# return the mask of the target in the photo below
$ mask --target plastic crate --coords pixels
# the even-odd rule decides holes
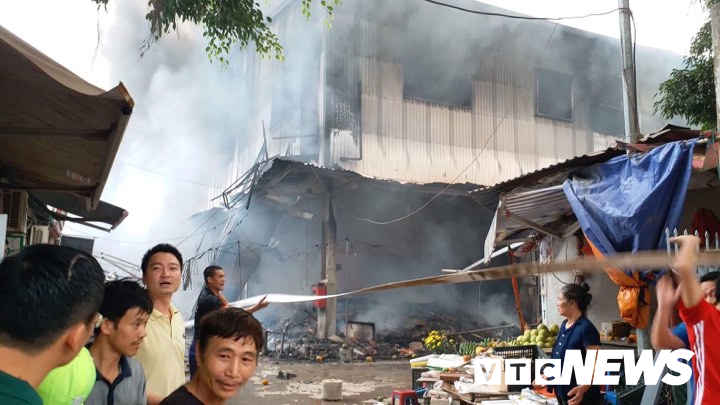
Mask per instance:
[[[548,359],[549,357],[538,345],[525,345],[523,346],[514,346],[498,347],[494,348],[495,353],[505,359],[526,359],[528,358],[532,360],[541,359]]]
[[[494,348],[495,355],[500,356],[504,359],[527,359],[531,360],[531,380],[535,380],[535,366],[534,361],[539,358],[542,359],[549,357],[542,351],[542,349],[536,345],[525,345],[523,346],[498,347]],[[523,388],[528,388],[532,385],[508,385],[508,392],[520,392]]]
[[[614,398],[616,398],[616,402],[621,405],[640,405],[646,388],[644,380],[644,375],[641,375],[636,385],[627,385],[626,376],[621,366],[621,372],[609,372],[610,375],[619,375],[619,381],[618,385],[608,387],[608,390],[614,392]],[[664,383],[660,394],[655,404],[672,404],[673,402],[672,387]]]
[[[644,381],[642,375],[641,377],[636,385],[628,386],[630,385],[625,385],[624,374],[621,378],[621,385],[616,386],[615,391],[618,399],[621,404],[640,404],[643,395],[645,390],[645,386]]]
[[[417,390],[417,389],[421,388],[422,383],[419,383],[417,380],[421,377],[422,373],[429,370],[429,368],[425,367],[417,367],[415,368],[411,368],[412,377],[411,378],[411,386],[413,390]]]

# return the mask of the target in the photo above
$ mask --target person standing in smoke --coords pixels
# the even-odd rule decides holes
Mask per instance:
[[[214,265],[210,265],[203,271],[204,285],[195,305],[194,324],[194,334],[192,343],[189,349],[189,365],[191,378],[194,375],[197,369],[196,348],[200,330],[202,319],[210,312],[228,307],[228,302],[221,293],[225,285],[225,276],[224,271],[221,267]],[[269,306],[264,297],[259,303],[250,308],[246,309],[247,312],[252,313]]]

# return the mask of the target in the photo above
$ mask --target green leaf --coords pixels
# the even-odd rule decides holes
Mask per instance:
[[[692,126],[699,126],[703,129],[715,129],[717,125],[717,115],[715,105],[715,93],[712,42],[710,22],[708,21],[698,32],[692,41],[689,54],[684,58],[684,69],[673,69],[668,80],[661,83],[653,106],[655,113],[660,113],[663,118],[670,119],[677,117],[682,117]]]
[[[149,22],[150,34],[141,49],[141,56],[153,43],[158,41],[164,34],[177,30],[178,22],[190,22],[200,26],[207,41],[205,52],[211,61],[216,60],[226,68],[229,63],[228,56],[232,49],[245,49],[250,43],[254,44],[258,53],[265,57],[273,57],[280,61],[284,60],[283,49],[278,37],[271,29],[273,18],[264,15],[259,2],[250,2],[234,0],[149,0],[145,19]],[[341,5],[341,0],[319,0],[332,19],[333,5]],[[312,0],[301,0],[301,13],[309,19],[311,15]],[[109,0],[92,0],[95,4],[106,6]]]

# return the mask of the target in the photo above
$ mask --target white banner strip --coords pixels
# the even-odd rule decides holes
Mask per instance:
[[[265,296],[268,303],[280,304],[308,302],[324,299],[338,298],[349,295],[403,288],[447,284],[452,284],[530,276],[556,272],[579,271],[597,272],[603,271],[607,268],[619,268],[631,270],[664,269],[670,268],[675,259],[665,252],[655,251],[634,254],[624,253],[600,259],[592,257],[570,261],[555,262],[547,264],[540,264],[535,262],[515,264],[480,270],[466,271],[458,271],[454,273],[409,280],[388,283],[339,294],[319,296],[309,295],[275,294],[260,295],[229,303],[232,307],[249,308],[256,304]],[[720,252],[701,252],[698,257],[698,265],[711,266],[720,266]],[[186,322],[186,326],[192,326],[192,322]]]

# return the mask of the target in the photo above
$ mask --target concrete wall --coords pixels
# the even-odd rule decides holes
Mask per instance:
[[[599,330],[601,322],[605,321],[620,320],[616,298],[619,288],[603,273],[597,273],[588,277],[587,282],[590,286],[590,293],[594,296],[588,311],[588,318]],[[565,283],[572,283],[574,279],[574,273],[562,273],[541,275],[543,304],[543,319],[547,325],[555,323],[560,325],[564,318],[559,315],[556,308],[558,296]],[[577,244],[577,238],[573,236],[565,239],[556,240],[553,246],[554,257],[556,261],[566,261],[578,259]]]

